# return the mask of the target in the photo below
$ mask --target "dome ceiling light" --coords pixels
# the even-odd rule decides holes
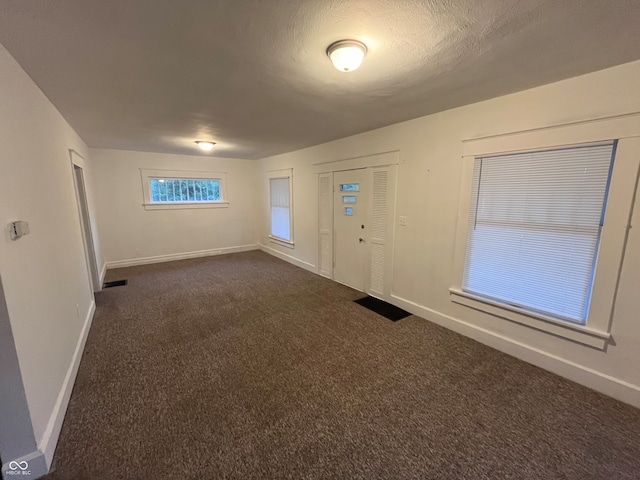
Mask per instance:
[[[367,47],[361,42],[354,40],[340,40],[330,45],[327,49],[327,54],[337,70],[344,72],[348,72],[356,70],[362,63],[367,51]]]
[[[204,151],[210,151],[214,148],[215,142],[203,141],[196,141],[195,143]]]

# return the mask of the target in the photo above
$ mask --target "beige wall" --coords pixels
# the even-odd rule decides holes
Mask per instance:
[[[4,48],[0,47],[0,216],[3,233],[0,243],[0,269],[12,331],[35,437],[39,449],[51,460],[75,373],[73,360],[80,360],[76,354],[94,307],[84,254],[69,151],[73,149],[88,159],[88,150],[85,144]],[[8,223],[17,220],[29,221],[31,233],[16,241],[9,240]]]
[[[640,334],[636,320],[640,305],[640,233],[632,229],[625,258],[612,329],[615,344],[602,351],[576,343],[452,303],[448,290],[452,286],[454,250],[461,179],[462,140],[476,137],[527,130],[640,111],[640,61],[602,71],[402,123],[311,148],[260,160],[261,171],[293,168],[295,249],[287,249],[268,242],[268,209],[261,208],[260,243],[289,256],[293,263],[314,270],[318,263],[317,200],[317,180],[312,164],[400,150],[396,216],[408,216],[408,227],[396,226],[393,282],[392,291],[396,302],[427,318],[471,337],[631,403],[640,406]],[[261,180],[261,196],[265,196],[266,181]],[[637,224],[640,208],[636,208],[635,220]]]
[[[110,266],[140,263],[178,258],[191,254],[213,250],[230,251],[243,247],[255,247],[257,243],[256,211],[255,206],[257,199],[255,193],[257,169],[255,161],[196,156],[110,150],[91,150],[95,195],[104,261]],[[227,173],[226,198],[229,202],[228,208],[180,209],[176,210],[144,210],[140,169],[153,169]]]

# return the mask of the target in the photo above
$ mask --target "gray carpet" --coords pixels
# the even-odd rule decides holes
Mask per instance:
[[[97,309],[75,385],[49,479],[380,479],[640,479],[640,411],[413,316],[394,323],[352,302],[362,294],[259,252],[244,253],[108,271],[108,279],[128,278],[130,285],[106,290],[97,295]]]

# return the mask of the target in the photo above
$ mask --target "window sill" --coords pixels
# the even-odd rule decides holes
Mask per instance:
[[[285,240],[280,238],[276,237],[270,235],[268,238],[269,238],[270,243],[283,246],[287,248],[294,249],[294,242]]]
[[[487,299],[452,288],[450,292],[452,302],[478,310],[503,319],[523,325],[599,349],[603,351],[610,338],[610,333],[593,329],[588,327],[558,320],[542,315],[524,311],[517,308]]]
[[[147,203],[143,204],[144,210],[173,210],[186,209],[219,208],[228,208],[230,202],[200,202],[196,203],[165,203],[167,204],[159,203]]]

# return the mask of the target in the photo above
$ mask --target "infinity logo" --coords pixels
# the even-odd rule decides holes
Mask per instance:
[[[19,468],[19,469],[25,471],[28,467],[28,463],[25,461],[20,462],[14,461],[9,462],[9,467],[11,470],[15,470]]]

